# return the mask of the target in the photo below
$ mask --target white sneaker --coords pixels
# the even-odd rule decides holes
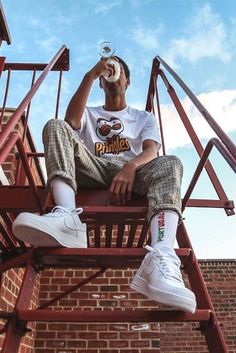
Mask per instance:
[[[130,286],[134,290],[143,294],[149,298],[156,301],[161,304],[164,304],[176,309],[182,310],[187,312],[194,313],[196,309],[196,299],[194,294],[192,291],[185,287],[180,270],[180,261],[174,251],[168,249],[168,251],[164,253],[157,249],[154,249],[149,246],[145,246],[148,251],[141,265],[133,279]]]
[[[83,211],[80,207],[74,210],[67,209],[57,205],[52,211],[52,212],[41,216],[25,212],[18,215],[13,224],[13,232],[17,238],[32,245],[37,246],[49,247],[62,246],[70,248],[87,248],[87,243],[86,224],[80,222],[79,214]]]

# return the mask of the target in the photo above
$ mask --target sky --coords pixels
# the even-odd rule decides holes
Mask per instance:
[[[59,116],[63,119],[67,105],[85,73],[99,60],[98,45],[104,41],[111,41],[115,47],[115,54],[123,58],[129,65],[131,72],[131,84],[127,92],[127,104],[144,110],[145,105],[152,61],[155,56],[159,55],[176,71],[232,140],[236,141],[236,83],[235,79],[236,65],[236,0],[112,0],[108,1],[90,0],[2,0],[12,40],[12,45],[2,44],[0,56],[6,56],[8,62],[49,62],[62,45],[66,45],[70,50],[70,71],[63,74],[62,92]],[[196,254],[199,259],[221,259],[236,258],[236,216],[227,217],[223,209],[187,208],[183,215],[188,232]],[[182,192],[183,196],[189,184],[199,159],[188,137],[162,84],[160,84],[160,98],[167,153],[179,156],[184,163],[184,175]],[[32,102],[30,121],[30,126],[38,151],[42,151],[41,132],[46,121],[54,116],[57,79],[57,74],[51,73],[41,87]],[[167,74],[177,93],[204,147],[214,134],[207,126],[203,118],[192,105],[184,92],[176,85],[171,77]],[[214,149],[210,159],[230,200],[236,200],[235,175],[219,153]],[[20,103],[30,86],[31,76],[24,72],[13,72],[12,81],[7,106],[15,107]],[[194,198],[218,199],[207,176],[203,173],[192,196]],[[89,97],[88,105],[103,105],[103,92],[95,82]],[[2,102],[6,79],[4,73],[0,82],[0,102]]]

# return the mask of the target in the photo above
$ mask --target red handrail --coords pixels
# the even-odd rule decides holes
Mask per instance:
[[[5,144],[1,152],[0,157],[0,166],[2,165],[9,154],[12,148],[16,145],[18,149],[25,172],[34,195],[40,211],[42,212],[43,208],[41,204],[39,193],[36,185],[34,179],[28,160],[27,156],[22,139],[18,133],[12,132],[9,136],[9,138]]]
[[[9,121],[5,126],[2,132],[0,132],[0,149],[2,148],[6,141],[9,135],[13,130],[20,119],[24,111],[31,101],[36,92],[48,74],[49,72],[57,62],[63,54],[65,50],[67,50],[65,45],[63,45],[45,68],[42,73],[29,91],[16,110]]]
[[[214,140],[210,140],[207,150],[211,144],[214,144],[219,150],[223,157],[234,170],[236,169],[236,148],[234,144],[213,118],[187,86],[180,78],[160,56],[156,56],[153,60],[146,105],[146,109],[155,113],[154,100],[155,96],[157,101],[158,118],[161,119],[159,108],[159,102],[157,84],[158,77],[160,76],[167,89],[167,90],[172,101],[177,110],[178,114],[182,121],[200,157],[200,165],[202,162],[202,156],[204,153],[204,149],[200,142],[200,141],[192,126],[190,121],[180,101],[177,96],[173,87],[170,83],[164,72],[159,68],[161,63],[172,76],[180,86],[187,94],[193,103],[206,120],[208,124],[215,132],[219,139],[219,143]],[[213,168],[210,163],[206,158],[201,170],[201,172],[204,166],[220,200],[225,202],[228,198]],[[233,208],[225,207],[225,211],[228,216],[234,214]],[[195,176],[194,176],[189,187],[193,185]],[[234,204],[228,200],[231,206]],[[184,200],[186,205],[187,199]]]
[[[189,186],[182,201],[182,211],[184,211],[189,199],[203,169],[205,165],[213,147],[214,146],[215,146],[223,157],[227,162],[232,169],[236,172],[236,166],[234,162],[234,159],[225,146],[220,140],[216,138],[212,138],[208,143],[201,158],[193,176]],[[227,210],[232,214],[234,214],[233,210]]]
[[[159,68],[160,62],[172,76],[188,96],[195,106],[199,111],[220,139],[226,146],[234,158],[236,158],[236,147],[232,141],[228,136],[217,123],[211,115],[189,88],[177,74],[177,73],[173,71],[170,67],[160,56],[156,56],[156,64]]]

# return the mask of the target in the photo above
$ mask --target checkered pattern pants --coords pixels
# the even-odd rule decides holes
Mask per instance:
[[[113,178],[128,160],[117,156],[112,156],[108,158],[97,157],[88,150],[75,132],[68,123],[63,120],[52,119],[48,121],[43,130],[43,139],[45,150],[45,156],[48,179],[48,183],[56,176],[62,177],[75,191],[82,188],[102,188],[110,186]],[[135,179],[133,186],[133,191],[141,195],[147,195],[149,205],[147,217],[149,221],[155,214],[161,210],[174,210],[181,216],[181,196],[180,192],[183,170],[181,161],[175,156],[168,155],[158,157],[137,169]]]

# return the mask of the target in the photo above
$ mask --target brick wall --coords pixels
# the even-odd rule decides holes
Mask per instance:
[[[155,353],[159,352],[160,341],[159,340],[159,324],[119,323],[111,323],[39,323],[37,326],[37,333],[35,345],[35,353],[75,353],[79,352],[94,353],[107,353],[112,351],[114,353]],[[154,303],[143,298],[143,296],[131,291],[129,286],[134,270],[108,270],[100,277],[96,279],[91,283],[86,285],[66,298],[62,299],[58,303],[57,309],[71,310],[78,308],[85,310],[122,310],[126,309],[133,310],[138,307],[141,308],[148,308]],[[96,270],[80,270],[68,269],[66,270],[47,270],[43,272],[41,276],[40,297],[41,304],[43,304],[61,291],[68,289],[69,285],[74,285],[84,278],[92,274]]]
[[[7,157],[2,167],[7,178],[10,184],[14,184],[16,179],[16,173],[19,159],[17,157],[18,151],[16,147],[13,147],[10,153]],[[26,137],[24,144],[26,152],[35,152],[35,148],[31,133],[28,127]],[[36,184],[41,184],[41,182],[37,167],[33,158],[29,158],[29,162],[31,170],[33,173]],[[5,126],[11,117],[15,110],[14,108],[6,108],[3,118],[1,130],[3,130]],[[24,129],[25,115],[24,113],[20,120],[16,125],[13,132],[18,132],[22,137]],[[25,174],[24,169],[20,167],[20,184],[28,184]],[[1,113],[1,107],[0,109],[0,115]]]
[[[13,310],[18,295],[24,272],[23,269],[18,269],[16,270],[12,270],[8,271],[2,276],[1,287],[0,310],[9,312]],[[30,323],[27,327],[31,330],[27,334],[22,340],[20,348],[19,353],[34,353],[34,349],[35,327],[35,323]],[[39,287],[39,280],[37,277],[36,284],[34,289],[30,307],[34,308],[38,305],[39,291],[38,293]],[[1,334],[0,339],[0,347],[2,346],[3,340],[5,336]],[[0,322],[1,328],[4,324],[4,321],[2,319]]]
[[[228,353],[236,353],[236,280],[236,261],[230,260],[203,260],[205,261],[200,261],[201,269],[213,303],[219,321],[222,325],[223,332],[228,346]],[[208,351],[205,344],[205,339],[199,332],[197,324],[181,323],[176,324],[168,323],[161,323],[161,352],[164,353],[174,353],[172,352],[185,353],[191,352],[204,353]]]
[[[24,269],[15,269],[5,272],[1,277],[0,304],[0,310],[6,311],[8,312],[13,310],[22,281],[24,273]],[[15,183],[15,175],[17,163],[16,154],[17,150],[15,146],[1,167],[4,172],[10,185]],[[28,326],[31,331],[23,338],[20,348],[19,353],[34,353],[35,324],[31,322]],[[39,286],[39,276],[37,276],[36,283],[31,302],[31,308],[34,308],[38,306],[39,292],[38,294]],[[9,232],[9,225],[5,223],[3,219],[0,217],[1,228],[0,231],[0,239],[7,245],[4,241],[3,236],[4,234]],[[29,130],[25,142],[26,151],[30,152],[34,151],[32,139]],[[4,114],[2,128],[3,128],[10,118],[15,109],[11,109],[7,108]],[[31,167],[36,183],[40,183],[40,179],[34,161],[30,160]],[[26,117],[23,115],[21,120],[16,126],[14,130],[22,134],[23,130],[23,123]],[[21,183],[27,183],[23,171],[21,174]],[[0,335],[0,347],[2,346],[4,335]],[[5,322],[4,320],[0,320],[0,329],[4,326]],[[12,219],[12,214],[8,216]]]
[[[117,353],[186,353],[190,352],[203,353],[208,352],[205,343],[205,339],[197,329],[198,325],[191,323],[163,323],[159,324],[139,323],[128,324],[120,323],[38,323],[35,344],[35,353],[106,353],[110,352]],[[151,308],[155,307],[154,302],[147,300],[141,295],[130,290],[129,283],[135,271],[127,269],[128,270],[108,270],[103,276],[58,302],[57,309],[72,310],[78,308],[86,310],[113,310]],[[219,319],[223,325],[223,329],[230,353],[236,353],[236,261],[205,261],[199,261]],[[83,278],[90,274],[92,270],[80,270],[69,269],[65,270],[47,270],[42,273],[40,291],[40,304],[44,303],[55,295],[80,281]]]

